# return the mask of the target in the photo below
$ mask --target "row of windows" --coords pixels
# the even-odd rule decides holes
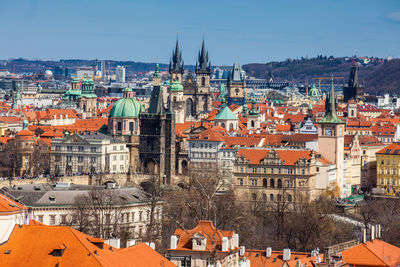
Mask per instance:
[[[397,170],[396,168],[390,169],[391,168],[383,169],[385,168],[380,168],[380,174],[386,174],[390,175],[388,174],[396,175],[397,171]]]
[[[84,158],[89,158],[89,157],[79,156],[77,156],[77,162],[80,163],[84,162]],[[57,162],[60,162],[62,158],[63,157],[59,155],[55,155],[54,159],[56,163]],[[74,156],[66,156],[66,160],[69,162],[73,160],[76,157]],[[97,161],[97,157],[90,157],[90,162],[91,163],[96,163]]]
[[[216,148],[216,144],[210,143],[192,143],[191,147],[194,148],[207,148],[205,149],[210,148],[210,149],[212,148]]]
[[[383,165],[390,165],[392,162],[392,165],[396,165],[396,161],[394,158],[393,160],[387,159],[386,161],[382,159],[381,158],[380,164]],[[400,162],[399,160],[399,164],[400,166]]]
[[[386,179],[382,178],[381,180],[380,178],[380,184],[383,185],[395,185],[393,186],[397,185],[400,185],[400,183],[396,180],[398,179]]]
[[[191,158],[216,158],[216,153],[206,152],[192,152],[191,154]]]
[[[117,155],[113,155],[112,159],[113,161],[117,161]],[[123,161],[124,159],[124,155],[120,155],[120,160]]]
[[[268,184],[268,179],[264,178],[262,180],[262,186],[265,187],[275,188],[275,184],[277,188],[282,188],[284,183],[285,187],[290,188],[294,186],[293,180],[284,180],[284,182],[283,181],[282,179],[277,179],[275,183],[275,179],[269,179],[269,183]],[[251,179],[250,180],[250,185],[253,186],[258,186],[258,180],[257,178],[253,178]],[[244,184],[244,179],[242,178],[238,178],[238,184],[241,186],[245,185]],[[306,184],[301,182],[299,182],[299,186]]]
[[[282,199],[282,195],[280,194],[278,194],[276,198],[276,202],[277,200],[278,202],[283,201],[292,202],[292,195],[288,194],[286,195],[286,199]],[[275,196],[274,194],[270,194],[269,196],[269,200],[272,201],[274,201],[275,200]],[[252,199],[253,201],[257,201],[257,194],[255,193],[252,194]],[[263,193],[262,195],[262,199],[263,201],[267,201],[267,194]]]
[[[263,173],[268,173],[275,174],[273,173],[282,174],[296,174],[296,169],[294,168],[283,168],[285,169],[277,168],[262,168],[250,167],[248,168],[244,167],[240,167],[240,172]],[[306,172],[306,171],[303,167],[301,170],[300,168],[299,174],[301,173],[303,176]],[[319,170],[320,169],[316,170],[319,171]]]
[[[66,148],[66,150],[70,152],[74,151],[83,152],[85,151],[85,147],[83,146],[79,146],[75,147],[77,146],[68,145]],[[90,147],[90,152],[94,153],[99,151],[99,148],[97,147]],[[55,151],[61,151],[61,147],[62,146],[59,145],[55,146]]]
[[[150,211],[141,211],[137,212],[123,213],[121,215],[121,222],[123,223],[138,222],[142,222],[146,220],[146,219],[149,220],[150,216]],[[71,215],[64,214],[60,215],[60,217],[61,221],[58,223],[64,224],[68,223],[68,218],[69,220],[73,219],[69,216]],[[56,215],[52,214],[54,215],[49,215],[49,224],[51,225],[55,225],[56,223]],[[154,213],[154,218],[157,219],[161,219],[161,213],[159,209],[156,209]],[[37,215],[36,217],[39,222],[43,223],[43,221],[44,215]],[[106,221],[110,223],[110,215],[108,214],[107,218],[106,216]]]

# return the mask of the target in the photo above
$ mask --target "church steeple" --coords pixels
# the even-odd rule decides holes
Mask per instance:
[[[203,40],[201,50],[200,50],[198,55],[198,59],[196,63],[196,73],[200,73],[209,74],[211,73],[211,64],[209,61],[208,55],[208,51],[206,51],[204,38]]]
[[[335,123],[339,124],[344,123],[338,116],[336,110],[336,99],[334,89],[333,81],[333,77],[332,75],[331,83],[331,87],[325,102],[325,115],[323,119],[318,122],[321,123]]]
[[[183,82],[184,64],[182,56],[182,52],[180,48],[179,47],[179,43],[177,38],[175,50],[173,51],[172,58],[170,61],[169,72],[171,76],[171,82],[177,80],[181,83]]]
[[[179,47],[179,43],[177,38],[176,42],[176,46],[174,52],[173,50],[172,60],[170,64],[170,71],[177,72],[183,72],[183,70],[184,64],[183,66],[182,52],[180,48]]]

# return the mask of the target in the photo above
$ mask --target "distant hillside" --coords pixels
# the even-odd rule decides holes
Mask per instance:
[[[354,60],[346,60],[343,58],[324,57],[320,56],[318,58],[306,59],[305,58],[293,60],[288,60],[280,62],[271,62],[264,64],[255,63],[244,65],[243,68],[249,76],[253,76],[257,78],[267,78],[270,70],[277,81],[295,81],[299,83],[317,83],[317,80],[312,78],[321,76],[326,77],[333,74],[336,77],[343,77],[346,84],[348,80],[351,66],[356,63]],[[400,60],[393,60],[385,62],[381,59],[376,59],[366,66],[362,65],[358,67],[359,73],[359,82],[365,85],[366,92],[376,93],[377,92],[382,93],[383,92],[400,93]]]
[[[372,73],[366,78],[365,86],[367,90],[374,93],[378,92],[381,93],[385,92],[390,93],[396,93],[398,96],[400,93],[400,59],[395,59],[384,63],[384,64],[379,67]]]

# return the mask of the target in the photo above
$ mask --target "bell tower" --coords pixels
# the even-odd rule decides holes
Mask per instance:
[[[334,91],[333,80],[333,76],[332,78],[330,91],[326,99],[325,108],[325,117],[318,122],[319,126],[318,133],[318,149],[321,154],[328,160],[336,164],[337,171],[336,172],[336,181],[341,191],[343,187],[344,175],[343,169],[344,157],[344,123],[338,116],[336,110],[336,100]]]
[[[183,62],[182,55],[182,51],[180,50],[178,41],[177,39],[175,49],[173,52],[172,59],[170,62],[169,71],[170,73],[171,83],[176,80],[178,80],[182,85],[183,83],[184,64]]]
[[[200,51],[199,50],[198,60],[196,63],[196,75],[197,93],[209,93],[210,89],[211,64],[209,61],[208,55],[208,51],[206,51],[204,39],[203,38],[202,47]]]
[[[235,60],[233,67],[229,76],[228,77],[228,106],[232,105],[230,104],[244,105],[246,96],[245,93],[245,81],[239,63]]]

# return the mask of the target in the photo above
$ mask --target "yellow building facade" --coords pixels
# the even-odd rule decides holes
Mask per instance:
[[[377,187],[383,189],[386,194],[395,195],[400,193],[400,143],[393,143],[380,150],[376,153],[377,165]]]

